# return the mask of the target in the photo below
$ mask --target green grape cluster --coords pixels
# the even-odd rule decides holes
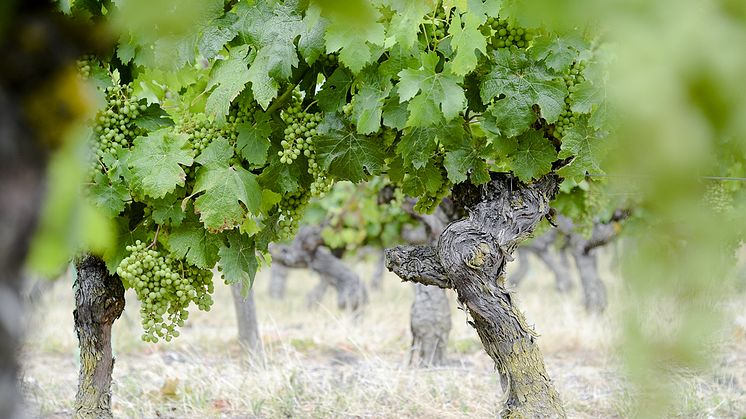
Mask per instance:
[[[585,80],[583,73],[585,69],[585,63],[575,61],[562,77],[569,93],[565,100],[565,107],[555,125],[553,135],[560,140],[568,130],[573,128],[578,116],[571,109],[572,104],[575,100],[574,95],[577,89],[577,85]]]
[[[489,39],[488,44],[488,48],[492,50],[499,48],[507,48],[514,46],[521,48],[528,48],[530,41],[534,38],[534,34],[530,29],[526,29],[516,26],[507,20],[493,17],[489,17],[484,25],[480,27],[480,32]]]
[[[333,53],[331,54],[326,54],[319,56],[318,61],[323,67],[329,67],[329,68],[338,66],[338,53]]]
[[[223,135],[223,130],[215,123],[202,114],[195,114],[184,118],[176,128],[179,133],[187,134],[189,143],[194,152],[195,156],[200,154],[212,141]]]
[[[142,304],[140,312],[144,331],[142,341],[156,343],[161,337],[167,341],[179,336],[177,328],[183,326],[188,317],[187,309],[191,302],[195,303],[200,310],[208,311],[213,303],[211,295],[214,291],[211,270],[200,269],[181,260],[175,259],[170,255],[164,256],[157,250],[147,248],[145,244],[138,240],[134,245],[125,246],[130,255],[123,259],[117,269],[117,274],[133,288]]]
[[[448,24],[448,17],[443,7],[438,6],[434,12],[425,17],[425,32],[430,48],[435,49],[437,46],[446,36]]]
[[[434,193],[428,193],[425,195],[420,197],[414,207],[414,210],[420,213],[432,213],[438,206],[444,197],[446,197],[450,192],[453,184],[450,181],[447,176],[447,172],[443,164],[445,152],[443,145],[439,143],[439,148],[438,152],[434,158],[436,163],[440,169],[442,182],[440,188]]]
[[[710,183],[706,187],[704,197],[704,201],[708,208],[709,208],[716,213],[721,214],[733,210],[733,199],[721,181],[715,181]]]
[[[345,103],[347,104],[343,105],[342,110],[344,116],[349,118],[352,114],[352,104],[350,103]]]
[[[93,55],[85,55],[76,61],[76,67],[78,75],[84,80],[86,80],[90,78],[92,67],[95,65],[96,59]]]
[[[255,114],[259,108],[255,101],[241,100],[237,100],[232,103],[227,118],[227,123],[221,128],[221,135],[233,143],[237,142],[238,136],[238,131],[239,125],[246,123],[253,123],[255,120]]]
[[[282,113],[282,119],[287,125],[284,131],[284,138],[281,143],[283,150],[278,152],[280,163],[291,164],[301,155],[306,156],[308,163],[308,172],[314,179],[310,187],[310,191],[313,196],[322,196],[331,189],[332,182],[317,159],[314,141],[318,133],[316,129],[322,118],[321,113],[309,113],[302,109],[302,101],[299,93],[295,92],[290,104]]]
[[[310,194],[306,191],[300,191],[283,197],[283,198],[278,205],[278,211],[280,216],[279,225],[281,232],[282,238],[289,238],[293,236],[297,230],[301,219],[302,219],[304,211],[310,200]]]
[[[116,155],[121,148],[129,147],[137,136],[144,134],[144,130],[136,125],[135,121],[143,110],[148,107],[144,104],[139,104],[136,99],[132,98],[133,88],[129,85],[108,86],[104,91],[106,95],[106,107],[100,111],[95,118],[93,151],[97,160],[101,160],[107,154]],[[97,161],[91,171],[91,178],[101,169],[100,165]]]

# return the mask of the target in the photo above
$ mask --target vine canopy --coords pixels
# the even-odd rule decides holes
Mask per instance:
[[[410,0],[347,1],[343,7],[332,1],[166,1],[118,0],[113,2],[77,1],[62,7],[66,13],[109,27],[118,39],[110,55],[85,57],[79,64],[80,73],[95,87],[106,104],[88,125],[90,168],[83,183],[89,200],[115,227],[116,242],[103,256],[114,272],[137,240],[199,270],[220,266],[226,282],[250,285],[261,261],[266,261],[269,243],[291,237],[310,198],[324,194],[336,180],[360,183],[382,175],[409,196],[419,198],[418,211],[431,211],[456,182],[486,183],[492,172],[509,172],[526,183],[553,171],[564,177],[563,194],[583,194],[586,173],[599,173],[606,149],[605,119],[604,52],[585,30],[566,30],[560,34],[538,27],[523,27],[495,0],[414,1]],[[567,201],[582,206],[582,198]]]

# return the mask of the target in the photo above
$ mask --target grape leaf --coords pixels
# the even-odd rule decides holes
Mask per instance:
[[[216,88],[210,94],[205,105],[205,114],[216,116],[218,121],[223,121],[228,113],[231,101],[238,96],[250,80],[249,73],[247,70],[253,56],[249,53],[248,46],[244,45],[231,50],[229,58],[216,64],[212,72],[210,81],[206,89]]]
[[[449,35],[452,36],[450,45],[454,49],[455,53],[452,70],[455,75],[464,76],[476,68],[477,64],[477,55],[475,51],[479,51],[486,56],[486,40],[483,34],[479,31],[479,26],[484,23],[486,19],[486,15],[472,11],[465,14],[463,24],[459,13],[454,13],[449,28]]]
[[[411,166],[416,169],[423,168],[432,157],[437,147],[436,137],[439,131],[440,126],[432,126],[428,127],[417,127],[405,129],[401,139],[397,146],[397,153],[403,158],[404,164]]]
[[[253,213],[257,213],[261,202],[261,190],[254,175],[240,166],[229,166],[228,161],[234,154],[229,142],[221,137],[213,141],[196,160],[204,165],[198,171],[193,193],[205,192],[195,200],[195,211],[200,214],[200,219],[209,230],[216,232],[233,228],[239,224],[247,213],[241,205],[242,203]]]
[[[347,101],[347,94],[352,84],[353,78],[352,74],[346,69],[342,67],[338,67],[325,82],[316,96],[318,101],[319,107],[326,112],[333,112],[339,110]]]
[[[269,116],[263,113],[256,112],[255,117],[256,121],[252,124],[244,123],[237,128],[238,136],[236,147],[241,156],[252,166],[260,166],[265,164],[267,160],[267,152],[270,146],[270,137],[272,133]]]
[[[601,163],[606,151],[607,145],[607,141],[588,125],[587,116],[579,119],[573,127],[563,136],[562,141],[559,158],[563,159],[573,157],[572,161],[567,165],[559,169],[558,172],[561,176],[573,179],[578,181],[585,177],[586,173],[599,174],[604,174]]]
[[[527,102],[516,100],[513,98],[504,98],[494,102],[494,104],[490,105],[485,113],[485,124],[489,130],[494,130],[499,135],[507,137],[514,137],[529,129],[536,119],[536,116],[532,109]]]
[[[297,164],[288,165],[280,162],[279,157],[271,151],[270,154],[271,158],[270,163],[262,172],[257,179],[262,187],[282,194],[296,192],[299,188],[299,184],[303,178],[304,174]]]
[[[169,224],[173,226],[179,226],[186,216],[186,212],[182,209],[180,196],[183,196],[183,192],[180,194],[178,189],[176,193],[170,194],[160,199],[151,202],[153,220],[160,225]]]
[[[303,20],[304,27],[298,42],[298,50],[302,56],[309,65],[313,64],[325,50],[324,39],[324,35],[328,22],[324,19],[320,17],[318,13],[314,13],[308,10]]]
[[[168,237],[167,243],[170,251],[179,258],[185,258],[186,261],[203,269],[212,269],[217,262],[217,257],[219,249],[223,242],[222,237],[211,233],[204,229],[202,225],[194,216],[191,216],[179,226],[172,229]]]
[[[236,284],[240,283],[245,297],[252,286],[258,267],[254,242],[252,238],[243,235],[236,231],[227,233],[228,245],[221,246],[219,253],[219,264],[222,270],[222,273],[227,284]]]
[[[419,196],[428,193],[432,194],[437,193],[443,183],[444,179],[442,175],[440,167],[431,160],[428,164],[421,168],[413,171],[405,176],[402,185],[402,192],[409,196]]]
[[[211,24],[205,27],[197,45],[198,52],[204,58],[209,60],[215,57],[223,48],[227,43],[236,37],[237,33],[235,26],[237,18],[236,14],[228,14],[216,20]]]
[[[543,59],[548,67],[556,71],[562,71],[570,67],[577,57],[579,52],[588,48],[588,43],[576,34],[568,33],[561,36],[549,34],[546,34],[534,40],[531,50],[532,57],[538,61]]]
[[[459,115],[466,104],[466,100],[463,89],[459,84],[463,79],[447,72],[437,72],[436,69],[439,59],[435,52],[421,54],[421,66],[417,69],[408,68],[399,72],[400,81],[398,85],[398,91],[401,101],[410,101],[408,108],[410,115],[407,122],[407,126],[422,126],[430,124],[440,119],[440,113],[447,122]]]
[[[493,151],[493,147],[480,140],[473,138],[470,143],[463,140],[458,142],[457,148],[450,150],[448,145],[445,146],[447,150],[443,164],[446,169],[448,178],[452,183],[459,183],[465,181],[468,173],[471,173],[472,183],[477,184],[486,183],[489,179],[489,172],[484,161]]]
[[[516,150],[511,157],[512,166],[512,170],[520,180],[527,181],[537,178],[551,171],[552,164],[557,158],[557,152],[554,147],[539,131],[532,130],[525,133],[518,138],[518,145]]]
[[[130,200],[130,195],[126,185],[121,182],[110,182],[107,176],[101,173],[97,173],[94,184],[90,188],[88,192],[89,197],[97,208],[103,209],[109,217],[114,218],[125,209],[126,202]]]
[[[252,84],[251,87],[256,101],[265,109],[277,94],[280,82],[290,77],[293,67],[298,67],[298,56],[294,42],[295,38],[305,32],[305,25],[300,17],[291,7],[270,2],[240,2],[236,7],[236,12],[239,17],[237,23],[239,33],[243,35],[247,43],[255,48],[257,54],[245,75]]]
[[[388,77],[380,75],[374,66],[368,67],[359,74],[359,79],[366,80],[361,85],[358,92],[353,96],[352,103],[353,108],[352,115],[356,123],[357,132],[361,134],[369,134],[377,132],[381,125],[382,110],[385,98],[387,97],[392,87],[391,81]]]
[[[384,151],[380,142],[377,138],[364,136],[357,133],[355,128],[352,124],[346,123],[335,114],[327,114],[317,129],[321,135],[315,140],[316,152],[322,166],[338,179],[359,182],[366,179],[371,175],[379,174],[384,164]]]
[[[406,103],[399,100],[398,94],[393,94],[386,100],[382,109],[383,123],[385,126],[399,130],[405,129],[408,116],[407,105]]]
[[[387,29],[387,36],[392,37],[396,40],[396,43],[406,48],[411,47],[417,40],[420,22],[425,14],[429,12],[431,8],[428,1],[424,0],[390,0],[390,6],[395,12],[392,17]]]
[[[358,72],[367,64],[379,57],[374,55],[370,44],[382,46],[384,42],[384,28],[380,21],[380,13],[370,2],[363,0],[349,0],[355,3],[354,13],[350,13],[348,8],[335,5],[331,7],[324,8],[322,15],[328,19],[329,23],[325,36],[327,53],[339,52],[339,60],[354,73]]]
[[[155,198],[160,198],[173,191],[178,186],[184,186],[186,175],[181,165],[192,166],[193,158],[191,152],[188,148],[188,135],[175,133],[168,128],[164,128],[150,133],[148,136],[135,138],[129,159],[129,163],[132,168],[132,173],[135,178],[135,184],[140,186],[145,194]]]
[[[600,88],[596,87],[587,80],[575,86],[576,90],[573,94],[573,102],[571,106],[571,110],[576,113],[587,114],[592,112],[601,105],[604,100],[604,92]]]
[[[493,54],[490,72],[484,78],[480,86],[482,100],[485,104],[489,103],[494,99],[499,99],[494,105],[492,112],[497,119],[497,125],[505,136],[513,136],[521,133],[528,129],[532,121],[528,121],[531,110],[534,104],[539,106],[541,115],[547,122],[552,123],[556,122],[565,107],[565,98],[567,94],[567,90],[563,82],[550,70],[546,68],[540,63],[530,61],[524,52],[514,49],[498,49]]]

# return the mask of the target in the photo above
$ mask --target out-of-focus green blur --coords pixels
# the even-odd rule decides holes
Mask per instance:
[[[733,288],[734,253],[746,232],[746,182],[739,180],[707,180],[702,176],[746,177],[746,2],[738,0],[709,1],[673,0],[611,0],[590,2],[577,0],[529,2],[509,1],[505,6],[525,23],[569,27],[592,28],[601,34],[610,63],[608,96],[615,127],[612,135],[617,146],[607,162],[606,172],[619,175],[613,182],[635,187],[639,216],[628,227],[624,258],[624,272],[629,298],[637,302],[637,309],[626,312],[624,341],[619,345],[635,388],[633,417],[661,418],[682,402],[670,380],[680,369],[706,367],[714,337],[719,332],[719,303]],[[724,189],[731,200],[727,209],[717,213],[703,201],[703,192],[712,187]]]

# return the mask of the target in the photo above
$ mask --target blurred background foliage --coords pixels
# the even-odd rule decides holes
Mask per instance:
[[[628,298],[636,300],[636,308],[625,313],[625,334],[620,346],[634,389],[635,417],[661,418],[682,402],[672,384],[678,370],[706,368],[720,321],[718,302],[732,291],[736,253],[746,234],[746,183],[742,180],[716,180],[704,176],[746,178],[746,2],[739,0],[702,1],[686,0],[604,0],[592,2],[577,0],[502,1],[502,10],[526,27],[583,28],[598,35],[609,68],[607,97],[615,126],[611,138],[616,146],[605,165],[608,191],[626,191],[633,199],[636,215],[627,225],[623,263]],[[47,206],[30,263],[48,273],[80,244],[103,248],[112,240],[110,230],[92,208],[78,200],[81,136],[78,130],[71,129],[50,166]],[[110,32],[136,41],[130,44],[150,45],[153,63],[176,64],[174,47],[222,15],[223,1],[115,0],[118,11],[110,20]],[[378,12],[366,1],[313,0],[314,11],[357,26],[377,18]],[[113,10],[110,2],[61,0],[62,11],[85,8],[93,21]],[[7,15],[3,10],[14,2],[0,2],[0,31]],[[465,0],[452,0],[448,3],[469,3]],[[60,77],[58,83],[71,83]]]

